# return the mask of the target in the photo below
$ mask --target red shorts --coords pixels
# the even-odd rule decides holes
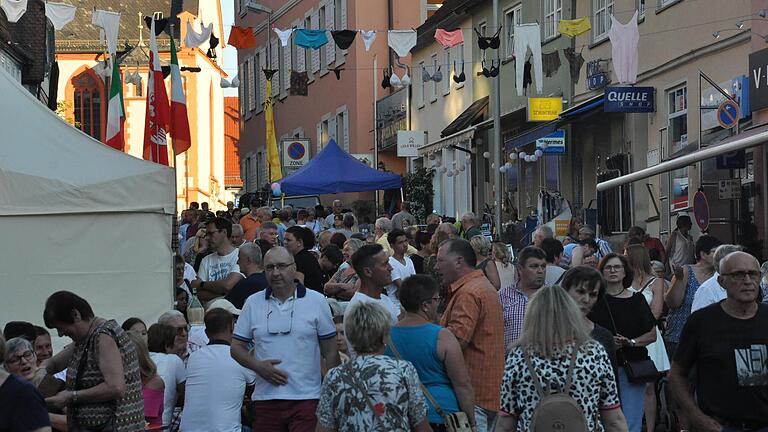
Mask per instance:
[[[254,401],[254,418],[253,431],[266,432],[314,432],[316,427],[317,420],[316,415],[316,411],[318,400],[278,400]]]

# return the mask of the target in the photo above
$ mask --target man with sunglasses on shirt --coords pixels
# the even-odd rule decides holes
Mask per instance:
[[[246,301],[235,327],[231,350],[232,357],[243,366],[256,372],[257,377],[254,395],[254,430],[269,432],[287,430],[301,432],[313,432],[317,423],[315,414],[321,386],[321,354],[329,369],[338,365],[340,361],[335,338],[336,332],[330,310],[323,295],[308,289],[296,279],[296,265],[292,254],[283,247],[274,247],[267,252],[264,258],[264,268],[269,286],[264,290],[250,296]],[[248,349],[253,342],[253,355]]]

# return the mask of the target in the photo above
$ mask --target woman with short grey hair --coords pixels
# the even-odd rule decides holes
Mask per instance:
[[[483,235],[475,235],[470,239],[470,243],[477,257],[477,268],[481,270],[497,291],[501,290],[501,283],[498,270],[495,262],[492,257],[492,246],[490,241]]]
[[[354,359],[329,371],[323,383],[317,410],[318,431],[325,432],[336,431],[340,432],[369,430],[384,431],[397,430],[430,431],[426,406],[415,368],[408,362],[383,355],[390,330],[390,313],[377,303],[358,303],[353,306],[345,318],[344,326],[347,339],[357,354]]]
[[[333,276],[324,286],[324,291],[327,296],[342,301],[347,301],[351,299],[355,292],[357,283],[359,279],[354,269],[350,263],[351,256],[366,243],[361,240],[350,237],[344,244],[342,251],[344,261]]]

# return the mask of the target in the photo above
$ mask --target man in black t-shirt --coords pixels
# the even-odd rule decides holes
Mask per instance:
[[[238,309],[242,309],[244,304],[248,297],[268,287],[268,283],[263,268],[263,257],[259,246],[251,242],[246,242],[239,248],[238,257],[238,265],[245,278],[236,283],[234,287],[229,291],[225,298],[229,301]]]
[[[693,313],[685,324],[670,373],[670,386],[674,396],[692,422],[692,430],[703,431],[759,431],[768,430],[768,305],[757,303],[761,275],[758,261],[749,254],[742,252],[732,252],[721,261],[718,281],[728,294],[726,299]],[[696,379],[698,407],[689,392],[688,372],[695,366],[697,370]]]

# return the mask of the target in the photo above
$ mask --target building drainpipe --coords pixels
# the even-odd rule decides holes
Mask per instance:
[[[493,126],[494,134],[492,147],[494,168],[493,168],[494,194],[495,207],[494,208],[494,220],[497,236],[501,232],[502,196],[502,178],[500,169],[501,165],[501,153],[502,149],[501,142],[500,118],[501,104],[501,92],[500,88],[501,68],[499,68],[499,74],[493,79],[491,104],[493,112]],[[499,29],[499,0],[493,0],[493,29]],[[500,65],[500,55],[496,49],[497,60]]]

